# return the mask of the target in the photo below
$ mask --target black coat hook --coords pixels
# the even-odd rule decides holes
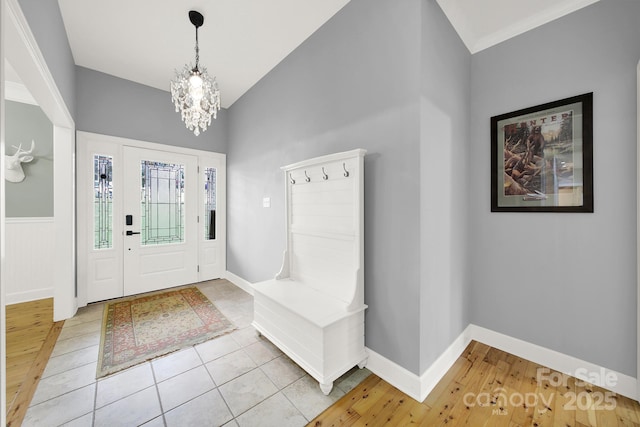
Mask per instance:
[[[311,179],[308,175],[306,169],[304,172],[306,178],[306,182],[310,182],[311,180]]]
[[[324,180],[327,180],[328,179],[328,175],[325,172],[324,167],[322,167],[323,177]]]

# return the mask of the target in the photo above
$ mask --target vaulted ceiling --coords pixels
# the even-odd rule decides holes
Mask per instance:
[[[168,91],[176,68],[180,69],[186,64],[195,62],[195,29],[188,17],[188,10],[198,10],[204,17],[204,24],[199,30],[200,62],[212,76],[216,76],[220,87],[223,107],[228,107],[346,4],[348,0],[192,0],[186,2],[175,0],[58,0],[76,64],[129,80]]]
[[[217,80],[221,89],[223,108],[231,105],[315,31],[347,4],[350,0],[194,0],[187,3],[175,0],[58,0],[75,62],[78,65],[167,91],[174,71],[195,60],[195,30],[188,18],[188,10],[197,10],[205,16],[204,25],[199,29],[200,61]],[[599,0],[436,0],[472,54],[588,5]]]

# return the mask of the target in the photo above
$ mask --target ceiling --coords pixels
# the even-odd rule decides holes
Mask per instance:
[[[194,0],[187,2],[175,0],[58,0],[75,64],[167,91],[175,70],[195,61],[195,30],[188,18],[188,10],[197,10],[205,16],[204,24],[199,30],[200,61],[218,81],[222,96],[222,106],[227,108],[231,105],[315,31],[347,4],[349,0]],[[597,0],[436,0],[472,54],[593,3]]]
[[[549,22],[596,2],[600,0],[436,0],[471,53],[475,53]]]
[[[222,105],[227,108],[345,5],[350,0],[188,0],[58,0],[75,63],[81,66],[168,91],[176,69],[182,69],[186,63],[195,63],[195,29],[188,17],[188,10],[197,10],[204,15],[204,24],[198,31],[201,65],[206,67],[210,75],[216,76],[220,88]]]

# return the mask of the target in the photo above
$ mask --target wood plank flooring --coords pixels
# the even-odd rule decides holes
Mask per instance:
[[[20,425],[43,372],[64,322],[53,322],[53,298],[6,306],[6,367],[7,425]]]
[[[370,376],[358,386],[309,423],[307,427],[354,426],[467,426],[514,427],[518,426],[591,427],[640,426],[640,403],[551,370],[532,362],[474,341],[467,348],[423,402],[417,402],[375,375]]]

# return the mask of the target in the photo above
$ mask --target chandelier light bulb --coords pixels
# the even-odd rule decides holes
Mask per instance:
[[[203,80],[197,72],[194,72],[189,78],[189,84],[190,84],[192,88],[196,88],[201,89],[203,84]]]
[[[189,78],[189,93],[193,100],[194,101],[200,102],[204,96],[203,91],[203,80],[198,74],[194,73]]]

